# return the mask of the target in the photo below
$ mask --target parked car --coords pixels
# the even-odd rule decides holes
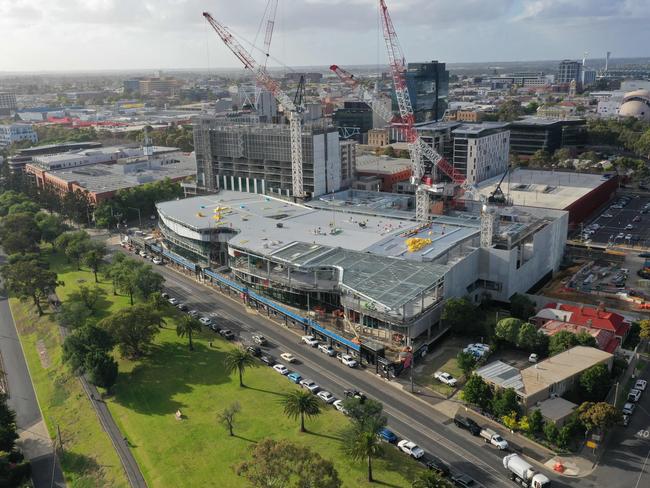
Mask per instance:
[[[627,427],[629,424],[630,416],[626,414],[625,413],[622,417],[622,422],[623,426]]]
[[[528,362],[533,363],[537,363],[539,358],[538,359],[538,354],[534,353],[532,353],[529,355]]]
[[[206,317],[203,317],[199,318],[199,320],[202,324],[206,326],[210,326],[212,324],[212,320],[210,318]]]
[[[318,349],[322,352],[330,356],[331,357],[336,355],[336,352],[332,346],[327,344],[318,344]]]
[[[357,390],[353,389],[351,390],[344,390],[344,393],[347,398],[351,398],[364,399],[366,398],[365,394]]]
[[[383,440],[392,444],[396,443],[398,438],[397,437],[392,431],[387,428],[383,427],[378,433],[378,436]]]
[[[152,260],[153,264],[158,265],[162,265],[163,262],[161,258],[157,257],[154,257]]]
[[[642,392],[640,391],[641,390],[631,389],[628,394],[627,398],[628,402],[638,402],[641,397]]]
[[[438,371],[434,373],[434,378],[443,383],[453,387],[457,384],[457,380],[451,375],[450,374],[445,372]]]
[[[414,458],[417,459],[421,458],[425,454],[423,449],[413,442],[406,439],[402,439],[404,440],[399,441],[397,445],[399,449],[408,454]]]
[[[282,364],[278,363],[273,366],[273,369],[279,373],[283,375],[288,375],[290,371]]]
[[[179,303],[177,306],[178,309],[185,312],[188,311],[188,307],[187,305],[183,303]]]
[[[179,302],[178,301],[176,298],[172,297],[170,298],[168,298],[168,303],[169,303],[174,306],[177,306]]]
[[[314,347],[318,346],[319,342],[314,336],[311,335],[301,336],[301,341],[308,345],[312,347]]]
[[[633,403],[625,403],[622,409],[623,414],[631,416],[633,414],[636,405]]]
[[[481,430],[480,426],[473,420],[467,417],[458,415],[454,419],[454,423],[457,427],[465,429],[469,431],[472,435],[477,436],[480,434]]]
[[[198,317],[199,316],[199,312],[196,310],[190,310],[188,313],[188,315],[194,318]]]
[[[263,335],[259,334],[256,334],[252,336],[252,340],[258,344],[262,346],[267,344],[267,340],[266,339]]]
[[[483,428],[480,433],[480,436],[483,437],[486,443],[489,443],[495,446],[500,450],[504,450],[508,448],[508,442],[503,439],[498,433],[491,429],[487,428]]]
[[[344,401],[340,399],[333,401],[333,406],[339,411],[345,414],[347,414],[348,413],[347,409],[345,409],[344,405]]]
[[[637,379],[633,388],[640,391],[645,391],[647,385],[647,381],[642,379]]]
[[[609,213],[605,213],[601,216],[604,218],[612,218],[613,216],[613,215]]]
[[[300,385],[304,388],[308,389],[310,391],[315,394],[316,393],[320,390],[320,388],[313,380],[307,379],[305,379],[300,381]]]
[[[169,300],[170,297],[168,293],[164,292],[161,295],[162,298],[168,300]]]
[[[319,391],[317,394],[318,397],[326,403],[329,404],[333,403],[336,399],[333,394],[327,391]]]
[[[249,346],[247,346],[246,350],[252,355],[256,357],[260,357],[262,353],[262,351],[259,347],[251,345]]]
[[[290,353],[285,352],[280,354],[281,358],[288,362],[288,363],[292,363],[296,362],[296,358]]]
[[[287,375],[287,378],[294,383],[299,384],[300,380],[301,382],[302,377],[299,373],[295,372],[292,372]]]
[[[233,340],[235,337],[234,333],[231,330],[227,329],[223,329],[219,331],[219,334],[223,336],[224,338],[229,340]]]
[[[146,257],[147,255],[145,251],[142,250],[137,253],[142,257]]]
[[[264,363],[269,366],[273,366],[275,364],[275,360],[272,356],[268,355],[261,355],[260,358],[260,360]]]
[[[437,473],[442,476],[449,476],[450,472],[449,466],[441,460],[434,456],[429,456],[429,459],[426,464],[427,468]]]
[[[358,363],[357,362],[352,356],[345,354],[343,354],[340,359],[341,362],[345,365],[351,368],[352,368],[356,367]]]

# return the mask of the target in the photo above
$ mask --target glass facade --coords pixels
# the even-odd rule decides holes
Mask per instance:
[[[421,63],[408,63],[406,75],[406,82],[417,123],[441,120],[448,105],[449,77],[449,73],[446,69],[445,63],[440,63],[436,61]]]

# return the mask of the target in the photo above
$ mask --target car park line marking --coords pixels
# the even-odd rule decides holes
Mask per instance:
[[[650,455],[650,450],[649,450],[642,467],[640,472],[639,477],[635,486],[635,488],[638,488],[641,479],[645,473],[645,468],[648,461],[648,459]]]

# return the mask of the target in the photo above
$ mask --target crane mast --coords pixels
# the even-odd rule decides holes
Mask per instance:
[[[224,43],[246,68],[252,71],[258,83],[271,92],[288,113],[290,132],[292,178],[292,190],[294,198],[304,198],[303,174],[302,137],[302,122],[299,108],[294,104],[292,99],[282,90],[278,82],[269,76],[264,66],[258,64],[252,56],[237,40],[224,25],[214,19],[210,13],[204,12],[204,17]]]

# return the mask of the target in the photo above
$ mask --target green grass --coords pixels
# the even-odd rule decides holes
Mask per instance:
[[[80,383],[61,362],[61,339],[58,328],[49,313],[39,319],[32,304],[11,299],[10,303],[35,389],[50,436],[54,438],[57,424],[60,428],[64,449],[61,464],[68,486],[76,488],[92,488],[102,486],[127,487],[128,483],[120,462],[108,436],[103,430],[97,417]],[[43,341],[49,361],[49,367],[43,368],[36,345],[39,340]]]
[[[455,390],[454,388],[442,383],[433,376],[436,371],[446,372],[450,374],[458,380],[458,387],[462,386],[464,380],[462,371],[458,366],[456,357],[450,357],[442,366],[435,367],[436,362],[435,361],[424,363],[421,370],[417,371],[415,376],[415,380],[418,384],[422,385],[447,397],[451,396]]]
[[[118,358],[120,374],[117,383],[106,400],[118,425],[126,437],[150,487],[202,486],[238,487],[247,484],[234,473],[233,466],[247,458],[255,442],[267,437],[290,440],[309,447],[334,463],[346,488],[370,486],[365,480],[367,466],[362,462],[352,462],[342,454],[338,435],[348,422],[347,418],[329,406],[324,406],[322,415],[306,422],[309,433],[300,434],[298,421],[289,419],[284,415],[280,401],[282,395],[297,387],[270,368],[261,365],[246,372],[244,378],[247,388],[240,389],[236,375],[226,376],[223,370],[223,358],[228,350],[236,346],[207,331],[195,337],[195,351],[189,352],[186,338],[177,338],[174,322],[181,314],[170,307],[166,326],[157,337],[151,354],[137,362]],[[387,486],[408,487],[421,466],[391,446],[387,446],[383,458],[376,461],[373,466],[375,478]],[[56,290],[62,300],[82,284],[94,285],[92,273],[85,269],[78,271],[62,257],[53,254],[49,261],[66,285]],[[224,427],[217,422],[217,413],[235,400],[242,408],[235,427],[236,437],[229,437]],[[129,305],[128,297],[113,296],[111,283],[104,282],[99,285],[106,289],[106,307],[102,315]],[[86,428],[101,429],[94,413],[72,406],[80,423],[94,424]],[[107,475],[99,482],[72,486],[123,486],[123,477],[110,479]],[[79,454],[95,453],[101,446],[80,443]],[[121,473],[121,468],[109,442],[108,449],[115,460],[99,463],[112,465]],[[180,409],[186,419],[180,421],[175,420],[175,412]],[[60,349],[53,343],[51,348],[60,362]],[[90,409],[87,399],[80,394],[78,401]],[[53,391],[52,379],[46,376],[43,380]]]

